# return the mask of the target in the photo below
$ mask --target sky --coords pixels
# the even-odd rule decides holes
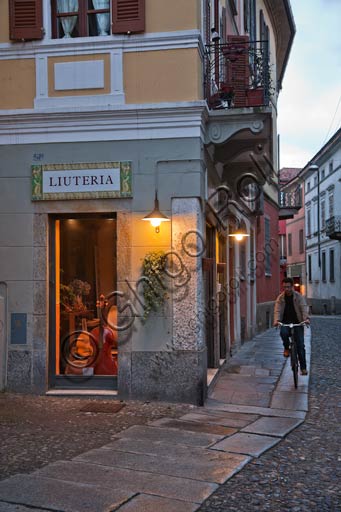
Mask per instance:
[[[325,144],[341,125],[341,0],[290,0],[296,26],[296,33],[279,97],[278,108],[278,132],[280,136],[280,167],[304,167],[319,150]]]

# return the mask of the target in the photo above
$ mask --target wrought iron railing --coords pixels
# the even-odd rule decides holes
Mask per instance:
[[[325,223],[326,235],[333,239],[341,239],[341,216],[334,216],[328,219],[327,219]]]
[[[269,60],[268,41],[249,41],[246,36],[229,36],[227,43],[220,44],[216,42],[206,46],[205,59],[205,94],[209,107],[215,109],[250,107],[268,105],[272,91],[271,71]]]
[[[302,196],[300,187],[299,187],[293,191],[288,192],[284,191],[279,191],[279,207],[282,208],[286,208],[299,210],[302,206]]]

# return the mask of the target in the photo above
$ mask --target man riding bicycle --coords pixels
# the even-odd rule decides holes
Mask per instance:
[[[309,325],[310,321],[308,315],[308,308],[304,297],[293,289],[293,280],[290,278],[286,278],[282,280],[283,289],[284,291],[277,297],[274,309],[274,326],[278,326],[280,323],[287,324],[297,324],[303,322]],[[304,339],[304,325],[293,327],[297,348],[299,362],[302,375],[307,375]],[[280,333],[284,347],[284,356],[289,358],[290,334],[291,328],[287,326],[281,326]]]

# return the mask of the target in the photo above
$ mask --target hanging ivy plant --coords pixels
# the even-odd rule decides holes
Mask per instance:
[[[162,251],[155,252],[151,252],[146,254],[143,260],[142,269],[142,275],[149,280],[143,282],[144,310],[143,321],[145,322],[152,311],[157,312],[162,308],[167,297],[167,295],[163,281],[165,275],[164,271],[166,263],[166,254]]]

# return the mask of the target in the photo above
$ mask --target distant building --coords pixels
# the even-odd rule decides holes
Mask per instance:
[[[307,298],[313,314],[341,314],[341,308],[341,171],[341,129],[339,129],[311,160],[301,172],[300,177],[304,182],[305,196],[306,261],[307,279]]]
[[[280,263],[280,283],[287,275],[287,234],[286,236],[287,228],[287,219],[292,217],[297,211],[297,203],[292,211],[281,211],[279,217],[278,233],[279,233]],[[297,199],[301,206],[301,197],[295,197],[296,187],[291,186],[286,190],[286,183],[291,183],[299,173],[301,169],[299,168],[289,168],[285,167],[279,170],[280,201],[286,202],[290,205],[292,202],[292,197],[295,201]]]

